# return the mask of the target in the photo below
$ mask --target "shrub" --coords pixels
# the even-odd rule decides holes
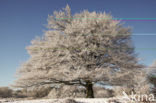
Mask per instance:
[[[42,87],[40,88],[36,88],[31,91],[28,91],[28,95],[27,93],[28,97],[40,98],[48,96],[49,93],[51,89],[50,87]]]
[[[68,97],[79,98],[84,98],[85,96],[85,88],[84,88],[80,86],[79,87],[77,86],[71,86],[63,85],[57,88],[53,88],[48,95],[48,98],[64,98]]]
[[[122,96],[123,95],[123,91],[129,95],[131,95],[131,92],[134,90],[131,88],[129,88],[125,86],[126,87],[122,86],[117,86],[113,88],[114,94],[114,96]]]
[[[113,90],[109,89],[105,89],[104,87],[95,86],[94,89],[94,94],[95,98],[107,98],[115,96],[114,95],[114,94]]]
[[[6,98],[14,96],[13,95],[13,90],[7,87],[0,87],[0,97],[2,98]]]
[[[14,91],[14,97],[17,98],[26,98],[27,96],[27,91],[24,89],[20,90],[18,90]]]
[[[156,97],[156,75],[152,75],[148,77],[148,78],[150,82],[153,86],[152,88],[152,92]]]

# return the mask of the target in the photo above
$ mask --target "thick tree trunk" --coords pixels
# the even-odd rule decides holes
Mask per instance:
[[[93,86],[92,82],[88,81],[86,81],[86,87],[85,85],[86,91],[86,98],[94,98],[94,95]]]

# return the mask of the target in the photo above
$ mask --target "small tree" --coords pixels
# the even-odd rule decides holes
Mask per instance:
[[[55,12],[53,16],[49,16],[48,21],[48,26],[49,30],[47,30],[42,38],[37,38],[32,41],[32,45],[28,46],[27,49],[30,55],[30,59],[22,64],[18,72],[18,78],[14,85],[17,87],[29,87],[47,85],[52,85],[62,84],[69,85],[84,86],[86,89],[86,97],[90,98],[94,97],[93,85],[96,83],[101,82],[108,85],[127,85],[132,86],[133,82],[134,84],[133,76],[136,75],[142,66],[138,64],[138,61],[135,53],[134,52],[134,48],[131,41],[131,33],[129,28],[125,28],[121,25],[119,21],[113,20],[112,16],[105,13],[100,13],[84,11],[75,15],[71,15],[71,11],[68,5],[63,11]]]
[[[13,90],[7,87],[0,87],[0,97],[2,98],[6,98],[14,96],[13,95]]]

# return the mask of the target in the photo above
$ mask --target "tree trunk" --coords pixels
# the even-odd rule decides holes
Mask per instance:
[[[94,96],[93,85],[90,81],[86,81],[86,87],[85,85],[86,91],[86,98],[94,98]]]

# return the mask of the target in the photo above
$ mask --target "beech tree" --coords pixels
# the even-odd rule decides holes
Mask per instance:
[[[132,43],[131,36],[131,32],[130,28],[127,28],[122,25],[119,20],[114,20],[112,16],[108,14],[99,12],[89,12],[85,10],[79,13],[72,15],[69,6],[65,6],[67,7],[60,11],[55,11],[53,15],[49,15],[48,20],[48,30],[43,33],[45,34],[41,37],[38,37],[31,42],[32,44],[26,48],[30,56],[29,60],[28,60],[21,65],[17,72],[17,79],[15,82],[16,87],[24,88],[41,86],[48,85],[60,85],[58,84],[71,85],[82,86],[86,88],[86,97],[90,98],[94,97],[93,85],[96,83],[101,83],[101,85],[126,85],[132,86],[135,80],[133,78],[142,67],[142,65],[138,64],[138,59],[136,54],[134,51],[134,47]]]

